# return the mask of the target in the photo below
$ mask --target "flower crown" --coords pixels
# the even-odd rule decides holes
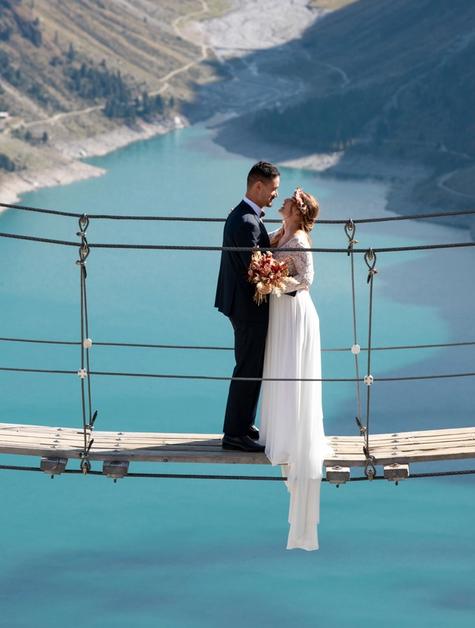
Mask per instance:
[[[302,195],[302,189],[299,187],[297,187],[294,192],[292,197],[301,213],[305,215],[307,212],[307,207],[305,203],[304,199]]]

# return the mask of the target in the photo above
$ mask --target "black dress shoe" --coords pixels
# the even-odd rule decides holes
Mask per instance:
[[[247,435],[237,436],[232,436],[224,435],[222,441],[222,448],[229,450],[239,450],[247,452],[264,452],[265,448],[263,445],[260,445],[253,440]]]
[[[250,438],[255,441],[259,440],[259,432],[258,428],[254,425],[251,425],[248,430],[247,435]]]

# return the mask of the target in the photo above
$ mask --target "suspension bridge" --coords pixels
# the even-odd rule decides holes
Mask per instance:
[[[90,331],[87,292],[86,260],[93,248],[112,249],[211,251],[250,251],[245,247],[192,246],[180,245],[92,243],[87,240],[87,230],[91,220],[224,222],[224,218],[87,214],[0,203],[0,207],[15,211],[27,211],[77,219],[79,241],[69,241],[19,234],[0,232],[0,237],[49,245],[78,248],[79,298],[80,339],[75,341],[32,338],[0,337],[0,342],[77,346],[79,367],[71,370],[0,366],[0,371],[27,374],[36,373],[70,375],[80,379],[82,423],[78,428],[6,423],[0,423],[0,454],[40,457],[39,466],[0,464],[0,470],[44,472],[52,477],[61,474],[105,475],[114,479],[130,477],[284,481],[283,477],[258,475],[193,474],[131,471],[130,464],[136,462],[158,462],[263,465],[269,463],[264,454],[222,450],[220,434],[101,431],[96,429],[97,410],[93,410],[92,381],[103,376],[169,379],[229,381],[233,378],[220,375],[121,372],[93,370],[91,349],[95,346],[111,346],[189,350],[230,351],[232,347],[215,346],[104,342],[93,340]],[[422,473],[409,472],[409,465],[437,461],[475,459],[475,427],[466,427],[379,434],[371,431],[371,389],[377,382],[475,377],[475,371],[382,377],[371,374],[371,358],[375,351],[403,350],[465,346],[475,346],[472,340],[448,343],[390,346],[372,346],[373,289],[377,270],[377,256],[384,253],[475,247],[475,242],[459,242],[367,249],[357,248],[356,231],[358,224],[406,220],[433,219],[444,216],[475,215],[475,209],[455,212],[438,212],[413,215],[342,220],[319,220],[320,224],[342,225],[346,239],[346,246],[341,248],[307,248],[312,252],[348,255],[352,302],[353,342],[351,347],[326,348],[322,351],[351,352],[354,357],[355,376],[342,378],[296,379],[292,381],[354,382],[356,404],[355,419],[357,433],[353,436],[328,435],[326,440],[334,453],[324,461],[326,472],[324,480],[337,485],[350,481],[387,479],[396,482],[412,478],[475,474],[475,470],[445,470]],[[368,342],[365,348],[358,343],[355,274],[355,258],[361,255],[367,268],[368,306]],[[351,470],[364,469],[364,475],[352,477]],[[78,460],[78,468],[68,468],[68,460]],[[92,462],[102,462],[102,470],[93,469]],[[384,468],[382,474],[377,472],[377,466]],[[234,378],[241,381],[255,378]],[[267,223],[281,223],[277,219]],[[291,247],[279,251],[293,251]],[[285,378],[272,381],[290,381]],[[365,354],[365,364],[360,362]]]

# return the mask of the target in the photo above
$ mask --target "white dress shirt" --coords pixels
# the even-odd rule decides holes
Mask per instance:
[[[260,218],[262,213],[262,208],[260,207],[246,196],[244,196],[244,202],[246,202],[255,212],[259,219]]]

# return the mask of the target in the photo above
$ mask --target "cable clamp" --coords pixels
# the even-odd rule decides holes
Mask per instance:
[[[360,432],[361,433],[359,434],[364,436],[366,432],[366,428],[361,422],[358,416],[354,418],[356,419],[355,420]]]
[[[364,471],[366,476],[369,481],[373,480],[376,476],[376,469],[373,463],[375,457],[371,456],[371,459],[366,462]]]
[[[80,468],[84,475],[87,475],[91,470],[91,464],[89,460],[85,458],[82,461],[81,459]]]
[[[351,348],[351,351],[353,355],[357,355],[360,353],[361,349],[360,345],[358,344],[353,344]]]
[[[83,380],[87,378],[88,374],[86,369],[82,368],[77,371],[77,375]]]
[[[79,232],[76,234],[81,237],[85,236],[87,229],[89,225],[89,217],[85,214],[83,214],[79,219]]]
[[[79,260],[76,261],[77,264],[80,265],[84,266],[86,262],[87,257],[88,257],[90,252],[90,248],[88,244],[87,240],[83,235],[81,244],[79,248]]]
[[[373,384],[374,380],[373,376],[370,374],[367,375],[363,377],[365,378],[363,379],[364,383],[368,386],[370,386]]]
[[[374,456],[370,453],[368,448],[365,444],[363,447],[363,451],[366,457],[366,461],[364,471],[366,476],[368,480],[373,480],[376,476],[376,470],[375,466],[376,460]]]
[[[348,252],[347,250],[348,257],[352,252],[353,246],[359,242],[354,238],[356,230],[356,226],[352,219],[349,219],[344,226],[344,230],[347,237],[349,241],[348,246]]]
[[[94,439],[91,439],[86,449],[82,452],[79,455],[81,459],[80,468],[84,475],[87,475],[91,470],[91,464],[88,458],[91,448],[94,442]]]
[[[89,349],[92,347],[93,343],[92,339],[88,338],[85,338],[83,342],[83,346],[85,349]]]
[[[375,275],[378,273],[377,269],[375,268],[376,262],[376,253],[370,248],[365,252],[364,256],[364,260],[369,270],[367,279],[367,283],[370,283]]]

